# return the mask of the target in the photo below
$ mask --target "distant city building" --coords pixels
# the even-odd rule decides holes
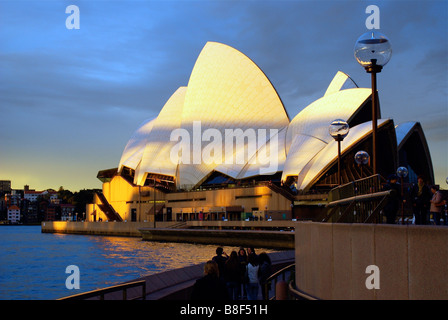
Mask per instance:
[[[21,218],[20,216],[21,212],[20,208],[18,206],[14,205],[13,205],[7,208],[7,219],[11,224],[15,224],[19,222],[20,222]]]
[[[42,221],[52,221],[61,219],[61,210],[68,212],[75,209],[73,205],[65,205],[69,209],[61,209],[61,199],[58,198],[58,192],[50,190],[37,191],[32,189],[27,185],[25,185],[23,190],[11,189],[9,193],[5,193],[0,202],[0,211],[4,210],[1,219],[7,219],[7,212],[6,208],[15,206],[19,208],[21,213],[20,222],[24,224],[34,224],[39,223]]]
[[[59,203],[58,194],[56,191],[49,191],[45,190],[43,191],[25,190],[24,193],[24,199],[33,202],[37,201],[40,197],[44,198],[45,196],[51,203],[55,203],[55,204]]]
[[[36,201],[31,201],[23,198],[21,202],[21,210],[23,217],[23,221],[21,221],[25,224],[34,224],[39,222],[42,221],[43,214],[39,212],[39,203]]]
[[[7,205],[8,206],[15,205],[20,206],[22,198],[22,193],[21,193],[17,190],[11,190],[11,193],[5,194],[4,198]]]
[[[75,206],[70,204],[60,204],[61,212],[61,220],[64,221],[75,221],[76,217],[77,218],[75,214]]]
[[[11,181],[9,180],[0,180],[0,195],[2,195],[6,193],[10,193],[11,191]]]
[[[39,204],[39,213],[40,211],[39,217],[43,218],[44,221],[55,221],[57,216],[57,206],[49,202],[45,201],[41,201]]]

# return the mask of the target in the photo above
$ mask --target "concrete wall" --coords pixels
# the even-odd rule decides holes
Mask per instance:
[[[295,233],[296,284],[298,289],[322,299],[378,299],[382,300],[397,299],[448,299],[448,227],[414,226],[359,224],[339,224],[304,222],[297,222]],[[371,284],[373,275],[380,275],[375,283],[379,285],[379,289],[366,289],[366,279]],[[378,267],[379,272],[365,271],[370,264]]]
[[[46,221],[41,223],[41,231],[44,233],[60,233],[94,235],[121,236],[141,237],[141,234],[138,229],[148,227],[153,227],[153,222],[80,222],[51,221]],[[158,222],[157,224],[159,228],[169,227],[170,224],[174,224],[177,222]]]
[[[183,242],[234,246],[274,248],[279,249],[294,249],[294,232],[266,231],[242,230],[209,230],[187,229],[177,229],[141,228],[142,240],[153,241],[176,242]]]
[[[155,241],[180,242],[187,242],[211,244],[262,247],[286,249],[294,249],[294,232],[286,232],[250,231],[227,230],[165,229],[178,222],[157,222],[157,229],[153,229],[153,222],[83,222],[47,221],[41,223],[41,229],[42,233],[60,233],[90,235],[140,237],[144,240]]]

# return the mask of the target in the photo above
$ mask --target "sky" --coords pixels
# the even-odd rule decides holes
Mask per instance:
[[[437,183],[447,190],[448,164],[448,1],[343,1],[266,1],[262,0],[224,1],[114,1],[0,0],[0,180],[11,180],[13,189],[22,189],[25,184],[36,190],[63,187],[72,191],[102,187],[96,176],[99,170],[117,167],[127,141],[144,120],[156,117],[165,103],[178,87],[187,85],[195,61],[207,41],[216,41],[229,45],[244,53],[261,68],[278,92],[291,119],[308,105],[322,96],[337,71],[344,71],[361,87],[370,88],[370,76],[355,60],[353,50],[356,39],[367,31],[366,20],[371,14],[365,12],[368,5],[377,5],[380,10],[380,31],[389,37],[393,52],[391,60],[378,75],[378,88],[383,118],[392,118],[396,124],[408,121],[420,121],[430,149]],[[66,22],[72,12],[65,13],[69,4],[79,7],[80,29],[67,29]]]

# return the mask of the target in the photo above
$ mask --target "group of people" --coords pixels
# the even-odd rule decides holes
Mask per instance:
[[[228,256],[221,247],[216,248],[216,254],[211,260],[207,261],[204,267],[204,276],[196,281],[193,287],[192,296],[192,300],[258,300],[259,290],[263,288],[272,271],[271,261],[268,255],[264,252],[257,255],[253,247],[246,250],[241,246],[238,251],[233,250]],[[266,293],[262,290],[263,300]]]
[[[414,218],[414,224],[419,225],[425,225],[430,224],[430,217],[432,216],[435,225],[440,225],[442,218],[444,224],[448,225],[447,216],[445,210],[446,200],[442,199],[444,198],[437,185],[428,186],[425,182],[424,178],[421,174],[418,178],[418,183],[411,186],[409,190],[409,199],[412,206]],[[395,174],[388,177],[388,182],[383,189],[387,190],[392,190],[390,199],[384,209],[387,223],[394,224],[401,202],[407,202],[403,194],[402,195],[401,187],[398,183],[398,178]]]

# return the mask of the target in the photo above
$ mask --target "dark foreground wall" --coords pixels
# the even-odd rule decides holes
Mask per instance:
[[[321,299],[417,299],[448,299],[448,227],[434,226],[363,224],[338,224],[305,222],[296,224],[295,255],[297,288]]]

